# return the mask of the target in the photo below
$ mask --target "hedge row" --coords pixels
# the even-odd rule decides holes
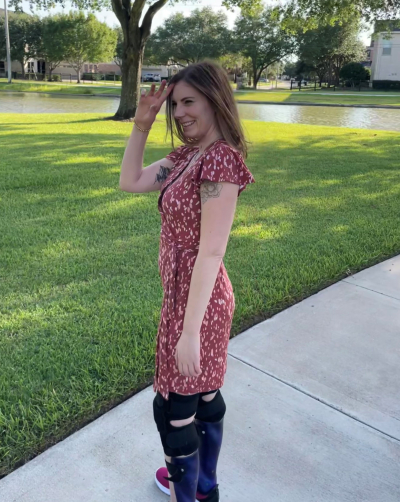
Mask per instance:
[[[373,83],[373,87],[374,89],[393,90],[400,90],[400,81],[386,80],[374,80]]]

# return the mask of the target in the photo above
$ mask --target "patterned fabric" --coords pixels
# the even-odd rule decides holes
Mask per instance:
[[[197,377],[186,377],[179,372],[175,362],[175,349],[183,328],[184,317],[190,286],[191,276],[199,248],[201,215],[200,185],[203,180],[232,182],[239,185],[239,195],[249,183],[255,182],[241,155],[224,140],[220,139],[208,147],[199,159],[189,166],[191,158],[198,152],[198,147],[181,146],[166,157],[174,162],[174,167],[162,184],[158,201],[158,207],[161,217],[160,243],[158,264],[164,293],[158,330],[153,389],[167,399],[170,391],[185,395],[205,392],[222,387],[227,367],[227,352],[231,326],[235,305],[235,300],[232,286],[223,262],[218,273],[213,291],[204,316],[200,331],[200,362],[202,373]]]

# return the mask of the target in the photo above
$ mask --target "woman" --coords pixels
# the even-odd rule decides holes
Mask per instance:
[[[161,217],[160,249],[158,262],[164,293],[158,333],[153,387],[156,394],[153,404],[154,419],[160,434],[167,468],[161,466],[156,473],[156,484],[163,492],[171,495],[171,502],[219,502],[216,468],[222,440],[223,420],[226,408],[221,392],[227,365],[227,350],[235,304],[234,294],[223,261],[234,216],[237,198],[247,184],[255,181],[243,160],[248,152],[229,80],[223,69],[211,62],[202,62],[186,67],[172,78],[165,93],[165,80],[156,93],[154,83],[148,93],[142,92],[136,113],[134,126],[122,162],[120,188],[128,192],[139,193],[159,190],[158,207]],[[172,142],[175,134],[183,144],[164,158],[142,169],[143,153],[148,134],[165,99],[168,131]]]

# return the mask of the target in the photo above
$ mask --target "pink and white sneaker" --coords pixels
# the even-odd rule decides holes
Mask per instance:
[[[165,478],[170,476],[166,467],[161,467],[156,470],[155,476],[155,481],[159,489],[165,494],[170,495],[169,481]],[[196,502],[219,502],[219,496],[218,483],[211,492],[207,495],[203,495],[197,492],[196,495]]]

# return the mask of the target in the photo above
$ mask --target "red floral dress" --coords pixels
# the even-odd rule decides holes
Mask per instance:
[[[235,300],[232,286],[223,262],[218,273],[213,291],[203,319],[200,331],[200,362],[202,373],[197,377],[188,377],[180,374],[175,361],[175,349],[182,331],[191,278],[199,247],[200,239],[201,206],[200,186],[203,179],[217,182],[226,181],[240,185],[238,195],[244,190],[247,184],[255,182],[241,155],[224,140],[219,139],[208,147],[197,161],[189,167],[190,161],[197,152],[199,147],[181,146],[165,157],[174,162],[174,166],[162,184],[158,204],[158,208],[161,215],[161,227],[158,265],[164,292],[160,320],[158,328],[153,389],[160,392],[167,401],[170,391],[184,395],[190,395],[222,388],[227,367],[227,354],[232,320],[235,307]]]

